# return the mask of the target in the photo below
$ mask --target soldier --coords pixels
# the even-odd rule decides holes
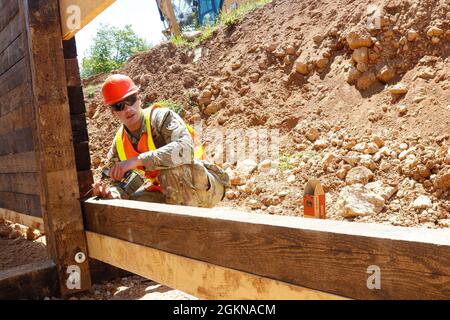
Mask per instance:
[[[139,89],[128,76],[116,74],[107,78],[102,88],[102,92],[105,104],[110,106],[113,115],[123,123],[117,132],[108,154],[108,158],[110,166],[109,176],[114,182],[110,185],[103,181],[93,183],[93,195],[103,198],[114,198],[203,207],[212,207],[222,200],[226,189],[229,185],[229,177],[222,169],[206,161],[203,146],[197,142],[193,129],[182,120],[179,115],[169,109],[154,105],[146,109],[142,109],[139,97]],[[131,169],[145,178],[145,182],[136,192],[130,192],[120,187],[119,183]]]

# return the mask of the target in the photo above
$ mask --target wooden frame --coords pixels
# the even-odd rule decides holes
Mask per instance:
[[[59,295],[58,278],[55,265],[51,259],[39,262],[33,263],[21,266],[4,271],[0,271],[0,300],[11,300],[19,298],[22,299],[41,299],[45,297],[51,297]]]
[[[78,181],[72,136],[70,112],[67,91],[67,82],[62,44],[61,28],[59,16],[58,0],[20,0],[25,17],[27,36],[28,36],[29,56],[28,66],[31,71],[35,125],[34,131],[36,160],[39,173],[39,188],[43,214],[44,226],[49,254],[55,263],[57,268],[61,294],[64,296],[89,289],[91,285],[88,259],[77,261],[76,256],[83,254],[87,257],[87,250],[79,197]],[[71,286],[67,285],[70,271],[74,266],[79,268],[79,280],[77,285]]]
[[[219,266],[174,254],[95,233],[87,232],[87,239],[90,257],[127,270],[170,287],[179,289],[196,297],[204,299],[259,299],[270,300],[319,299],[326,300],[345,299],[335,295],[296,286],[279,281],[232,269]]]
[[[347,222],[255,214],[232,211],[225,211],[147,203],[123,200],[89,200],[84,203],[85,227],[89,231],[136,244],[230,269],[236,270],[298,286],[356,299],[450,299],[450,235],[447,230],[432,230]],[[381,289],[369,289],[368,283],[375,268],[380,269]],[[89,253],[98,249],[88,246]]]

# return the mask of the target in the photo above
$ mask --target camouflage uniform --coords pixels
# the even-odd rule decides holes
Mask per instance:
[[[164,192],[145,190],[146,184],[134,193],[129,195],[115,183],[112,183],[111,191],[114,197],[133,200],[162,203],[203,207],[212,207],[222,200],[229,183],[228,175],[220,168],[205,161],[194,159],[194,142],[183,121],[176,113],[166,108],[158,108],[153,110],[151,117],[151,133],[157,150],[141,153],[138,157],[143,162],[146,171],[159,170],[158,180]],[[146,130],[144,117],[142,115],[142,122],[141,129],[136,132],[130,132],[125,128],[126,133],[135,149],[142,135]],[[108,153],[108,168],[114,163],[120,161],[114,140]],[[174,159],[173,154],[178,156]]]

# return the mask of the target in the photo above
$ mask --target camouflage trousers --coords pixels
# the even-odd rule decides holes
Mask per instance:
[[[188,164],[159,171],[158,179],[164,192],[154,191],[147,191],[144,185],[129,197],[130,200],[192,206],[209,208],[213,207],[223,199],[226,187],[229,185],[228,176],[219,168],[213,165],[209,165],[199,161],[195,160],[193,164]]]

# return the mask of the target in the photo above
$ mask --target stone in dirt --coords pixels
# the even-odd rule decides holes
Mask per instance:
[[[446,170],[441,170],[443,171],[439,172],[435,179],[435,186],[437,189],[450,190],[450,167],[447,167]]]
[[[384,184],[380,181],[376,181],[374,182],[368,183],[368,184],[364,186],[369,190],[384,198],[386,202],[387,201],[397,192],[398,188],[390,185]]]
[[[416,198],[412,204],[412,207],[415,209],[427,209],[432,207],[432,203],[431,199],[427,196],[423,195],[420,195],[420,196]]]
[[[399,94],[397,95],[406,94],[408,91],[408,86],[406,84],[402,83],[399,83],[393,86],[388,89],[391,94]]]
[[[363,166],[357,166],[359,167],[352,168],[347,174],[346,179],[346,183],[350,185],[355,184],[361,184],[365,185],[366,184],[371,180],[372,180],[374,176],[373,172],[369,169]]]
[[[257,164],[255,160],[251,159],[246,159],[242,161],[240,161],[237,165],[237,171],[242,174],[247,176],[253,173],[257,167]]]
[[[306,75],[309,73],[308,65],[307,62],[300,58],[295,61],[294,66],[295,71],[301,74]]]
[[[386,66],[384,66],[379,72],[377,75],[378,80],[379,80],[384,83],[386,83],[393,79],[395,76],[395,70]]]
[[[370,47],[372,44],[372,38],[370,34],[367,30],[362,29],[356,30],[358,29],[353,30],[347,34],[346,39],[350,49],[356,49],[362,47]]]
[[[319,130],[316,128],[309,128],[305,135],[307,139],[313,142],[317,140],[319,138],[320,134]]]
[[[366,72],[361,75],[361,77],[357,80],[356,85],[356,87],[360,90],[365,90],[367,89],[375,83],[377,82],[377,79],[374,73],[370,72]]]
[[[360,184],[355,184],[353,185],[344,187],[339,195],[338,205],[340,208],[340,213],[343,217],[350,218],[361,216],[369,216],[374,215],[380,213],[383,209],[385,203],[385,199],[381,196],[371,191],[364,186]]]

